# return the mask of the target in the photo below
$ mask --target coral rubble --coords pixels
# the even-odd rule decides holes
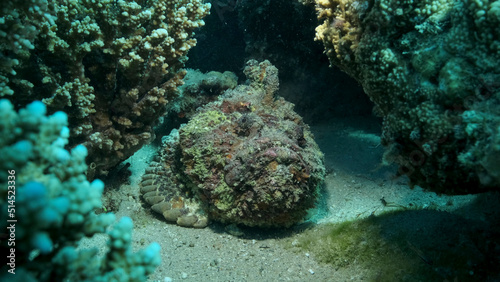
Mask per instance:
[[[143,177],[141,192],[154,211],[160,213],[168,220],[183,226],[205,227],[209,219],[229,223],[266,227],[281,226],[289,226],[303,219],[307,210],[313,207],[325,172],[321,152],[316,144],[308,127],[293,110],[293,105],[281,98],[273,97],[278,88],[277,69],[267,61],[260,63],[250,59],[244,71],[250,83],[227,91],[215,101],[199,109],[188,123],[164,138],[158,161],[152,164]]]
[[[0,95],[13,101],[16,107],[25,105],[36,99],[44,101],[50,113],[63,109],[69,116],[71,134],[70,147],[83,143],[88,148],[89,178],[96,174],[106,174],[107,170],[128,157],[153,137],[152,125],[165,113],[165,105],[174,97],[177,86],[181,85],[185,71],[181,68],[187,59],[186,54],[197,42],[192,37],[195,29],[204,25],[202,18],[209,13],[210,5],[201,0],[117,1],[65,1],[55,0],[26,2],[8,0],[1,3],[0,20]]]
[[[46,106],[40,101],[33,102],[17,113],[11,103],[5,99],[0,99],[0,212],[2,220],[0,227],[10,232],[8,240],[2,239],[0,248],[10,262],[1,269],[0,280],[13,279],[17,281],[109,281],[144,281],[160,263],[159,245],[154,243],[139,253],[133,254],[131,250],[131,239],[132,223],[129,218],[123,218],[110,232],[110,248],[105,257],[97,257],[98,249],[77,250],[78,241],[82,238],[105,232],[107,227],[116,219],[113,214],[95,214],[94,210],[101,207],[101,198],[104,185],[99,179],[89,183],[84,175],[88,168],[84,161],[88,150],[80,144],[70,152],[64,149],[69,137],[68,118],[64,112],[57,112],[50,116],[46,116]],[[9,276],[13,273],[17,276]]]
[[[400,174],[406,174],[413,183],[436,192],[454,194],[477,193],[489,190],[497,190],[500,186],[500,70],[500,6],[498,1],[482,0],[462,0],[458,1],[438,0],[412,1],[389,0],[375,1],[341,0],[316,0],[316,9],[322,24],[316,28],[316,39],[322,41],[331,63],[339,67],[359,81],[370,98],[375,104],[374,113],[384,117],[382,143],[387,146],[385,161],[398,163]]]

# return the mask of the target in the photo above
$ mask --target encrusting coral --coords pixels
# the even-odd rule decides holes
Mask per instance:
[[[51,112],[62,110],[68,114],[71,134],[70,147],[83,143],[88,148],[89,178],[101,174],[106,174],[107,170],[130,156],[143,145],[153,138],[152,126],[165,112],[165,106],[175,95],[177,86],[181,85],[185,72],[182,68],[187,59],[186,54],[197,42],[192,37],[195,29],[204,25],[202,18],[209,13],[210,5],[201,0],[117,1],[112,0],[96,1],[64,1],[56,0],[23,2],[7,0],[2,2],[0,17],[0,95],[13,101],[17,108],[37,99],[43,101]]]
[[[132,221],[128,218],[123,218],[110,232],[109,250],[105,257],[97,257],[98,249],[77,250],[78,241],[84,237],[90,237],[98,233],[104,233],[106,229],[115,219],[114,214],[104,214],[96,215],[94,211],[101,207],[101,198],[104,186],[101,180],[87,181],[85,174],[87,167],[85,160],[87,149],[80,144],[70,152],[64,149],[69,137],[67,115],[62,112],[57,112],[50,116],[46,115],[46,107],[41,101],[35,101],[17,113],[11,103],[5,99],[0,99],[0,212],[2,220],[0,227],[9,232],[9,239],[1,242],[2,254],[6,254],[10,264],[3,265],[0,280],[12,279],[22,281],[145,281],[160,263],[160,247],[156,242],[135,255],[131,250],[131,241]]]
[[[229,89],[234,89],[238,83],[238,79],[235,73],[227,71],[223,73],[212,71],[206,73],[202,73],[198,70],[186,69],[187,73],[183,80],[184,84],[178,88],[180,94],[168,104],[167,108],[169,113],[176,114],[180,117],[191,118],[197,108],[215,100],[225,91]]]
[[[271,227],[290,226],[302,220],[309,209],[314,206],[325,172],[322,155],[310,132],[309,128],[293,110],[293,104],[273,96],[278,89],[278,70],[267,61],[259,63],[250,59],[244,71],[249,83],[227,91],[216,100],[199,109],[189,122],[163,139],[163,145],[158,158],[146,171],[141,184],[141,192],[154,211],[163,215],[166,220],[174,222],[182,226],[203,227],[207,225],[209,220],[252,226]]]
[[[339,67],[359,81],[370,98],[375,104],[374,113],[384,118],[382,141],[387,148],[384,161],[397,163],[399,167],[398,175],[406,174],[413,183],[436,192],[454,194],[477,193],[489,190],[497,190],[500,186],[500,89],[500,6],[498,1],[486,0],[436,0],[414,1],[389,0],[375,1],[341,0],[316,0],[316,9],[322,24],[316,28],[316,38],[324,43],[326,53],[332,64]]]

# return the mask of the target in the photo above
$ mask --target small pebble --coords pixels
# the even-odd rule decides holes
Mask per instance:
[[[309,273],[313,275],[315,272],[311,269],[309,269]]]
[[[184,279],[186,279],[188,276],[188,274],[184,272],[181,273],[181,278]]]
[[[214,267],[220,264],[221,263],[221,259],[220,258],[216,258],[218,259],[214,259],[211,263],[210,261],[210,266]]]

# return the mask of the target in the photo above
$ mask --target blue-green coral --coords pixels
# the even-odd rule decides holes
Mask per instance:
[[[315,0],[318,17],[324,21],[316,30],[316,39],[322,41],[331,63],[339,67],[359,81],[370,98],[375,104],[374,112],[384,118],[382,141],[388,148],[385,157],[385,162],[395,162],[400,166],[398,174],[406,174],[413,183],[438,192],[454,194],[475,193],[500,188],[500,167],[497,162],[500,155],[499,135],[500,113],[500,8],[498,1],[484,0],[435,0],[413,1],[389,0],[374,1],[362,0]]]
[[[96,215],[94,211],[101,207],[101,198],[104,185],[99,179],[89,183],[86,177],[87,166],[84,161],[88,150],[80,144],[70,152],[63,147],[68,143],[69,133],[66,113],[57,112],[50,116],[46,116],[46,106],[41,102],[35,101],[17,113],[9,101],[2,98],[0,102],[0,212],[3,219],[17,220],[9,222],[5,220],[0,223],[2,230],[14,230],[11,240],[2,242],[2,253],[15,254],[14,264],[7,267],[25,281],[37,280],[43,281],[68,279],[72,281],[109,281],[108,277],[114,277],[119,281],[140,281],[145,279],[159,263],[159,245],[155,244],[138,254],[132,254],[130,249],[132,222],[124,217],[110,232],[110,248],[106,256],[102,258],[95,257],[97,250],[88,250],[76,251],[78,241],[84,237],[105,232],[107,227],[115,220],[114,214],[104,214]],[[1,274],[6,280],[11,274],[6,269]]]

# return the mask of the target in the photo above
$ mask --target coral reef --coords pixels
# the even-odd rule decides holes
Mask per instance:
[[[42,0],[26,1],[17,1],[7,0],[2,2],[0,9],[0,52],[0,81],[0,97],[4,96],[13,95],[14,91],[8,86],[9,78],[16,75],[15,67],[20,65],[19,59],[29,57],[30,50],[34,49],[34,42],[39,32],[41,22],[48,21],[53,23],[52,11],[49,11],[46,1]]]
[[[188,123],[164,138],[163,146],[158,161],[152,164],[143,177],[141,192],[154,211],[160,213],[168,220],[183,226],[204,227],[209,219],[227,223],[266,227],[290,226],[304,218],[308,209],[313,207],[325,173],[321,152],[316,144],[308,127],[293,110],[294,105],[274,96],[278,88],[278,70],[267,61],[260,63],[254,60],[249,60],[244,71],[249,83],[227,91],[215,101],[199,109]]]
[[[218,96],[228,89],[234,89],[238,84],[238,77],[234,73],[227,71],[223,73],[215,71],[211,71],[207,73],[203,73],[198,70],[186,69],[187,73],[183,80],[184,84],[178,88],[180,94],[168,104],[167,111],[176,114],[182,118],[191,118],[194,114],[196,109],[204,105],[217,99]]]
[[[99,179],[89,183],[84,175],[88,168],[84,161],[88,150],[82,145],[77,146],[70,152],[64,149],[69,137],[66,113],[58,112],[46,117],[46,106],[40,101],[33,102],[17,113],[11,103],[5,99],[0,99],[0,213],[3,220],[0,224],[1,230],[8,230],[8,240],[2,239],[1,245],[2,253],[8,255],[9,264],[3,266],[0,280],[7,280],[13,272],[20,281],[62,281],[66,279],[73,281],[111,281],[107,278],[120,277],[115,281],[144,281],[159,263],[159,245],[155,243],[139,254],[132,254],[130,243],[132,224],[130,219],[122,219],[115,228],[110,231],[110,249],[105,258],[96,257],[97,250],[76,250],[78,241],[85,236],[90,237],[97,233],[103,233],[116,217],[112,214],[95,215],[94,210],[101,207],[101,196],[105,185]]]
[[[387,148],[384,161],[399,164],[399,175],[407,175],[412,183],[440,193],[461,194],[497,190],[500,186],[500,133],[499,129],[500,119],[500,9],[497,1],[482,0],[478,1],[466,0],[455,1],[439,0],[411,1],[387,0],[378,1],[338,0],[316,0],[316,8],[319,17],[323,22],[316,30],[316,38],[324,43],[327,56],[332,64],[338,66],[361,83],[366,93],[375,104],[374,112],[384,118],[382,141]]]
[[[175,95],[177,86],[181,85],[185,72],[182,68],[187,59],[186,54],[197,42],[192,37],[196,28],[203,26],[203,17],[209,13],[210,3],[204,4],[202,0],[161,1],[62,1],[56,0],[23,2],[9,0],[2,4],[0,27],[0,95],[11,100],[18,108],[36,99],[43,100],[51,113],[61,109],[69,115],[71,136],[69,147],[82,143],[88,148],[89,178],[106,173],[109,169],[128,157],[153,137],[152,125],[165,113],[165,106]]]

